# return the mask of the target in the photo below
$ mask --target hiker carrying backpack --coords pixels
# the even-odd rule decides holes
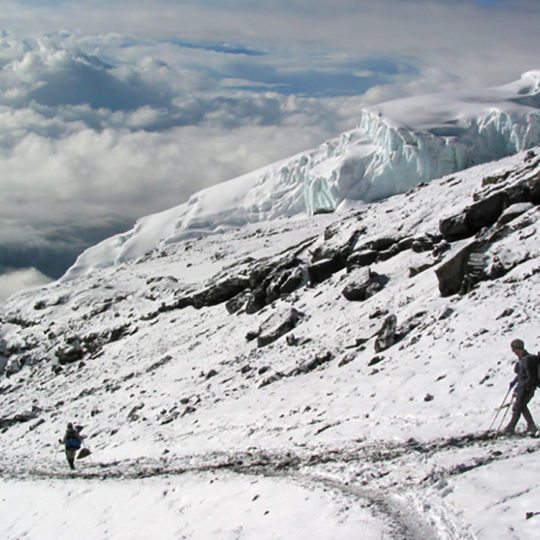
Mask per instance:
[[[83,436],[79,432],[73,425],[72,423],[68,423],[66,431],[63,439],[58,441],[65,446],[65,452],[68,463],[71,469],[74,470],[75,468],[74,463],[75,457],[77,452],[81,447]]]
[[[516,376],[514,380],[510,383],[510,387],[515,387],[514,392],[514,403],[512,409],[512,416],[509,423],[503,431],[507,434],[513,434],[520,417],[523,416],[527,423],[527,432],[532,433],[536,433],[537,427],[527,405],[534,395],[536,388],[539,384],[539,380],[540,358],[527,352],[524,343],[521,339],[514,339],[511,343],[511,348],[518,360],[515,367]]]

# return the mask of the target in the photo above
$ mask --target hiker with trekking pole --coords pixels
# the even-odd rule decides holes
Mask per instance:
[[[528,405],[534,395],[536,388],[539,383],[539,373],[540,357],[529,353],[526,349],[523,340],[519,339],[514,339],[511,343],[511,349],[517,358],[514,368],[516,375],[512,382],[510,383],[507,395],[514,389],[512,399],[508,404],[507,409],[500,424],[499,429],[501,428],[507,413],[511,406],[512,415],[509,422],[502,432],[507,435],[513,435],[520,417],[523,416],[527,424],[526,432],[533,434],[537,432],[537,427],[531,414]],[[503,404],[499,410],[504,406],[504,401]]]
[[[71,422],[67,424],[67,428],[63,439],[59,439],[59,444],[64,444],[66,457],[71,470],[75,469],[74,461],[76,457],[82,459],[90,454],[90,450],[86,448],[82,448],[84,436],[80,434],[82,427],[77,425],[76,429]],[[78,457],[77,453],[80,450]]]

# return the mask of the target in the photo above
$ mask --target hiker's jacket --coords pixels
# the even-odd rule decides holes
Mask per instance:
[[[517,375],[513,382],[515,385],[515,393],[519,394],[535,390],[536,384],[536,376],[533,370],[535,369],[535,356],[529,353],[525,353],[516,363],[514,370],[517,374]]]

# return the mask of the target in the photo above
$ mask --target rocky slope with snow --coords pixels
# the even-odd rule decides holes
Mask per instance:
[[[516,82],[500,87],[473,91],[449,92],[403,99],[368,108],[362,112],[356,128],[314,149],[196,193],[184,204],[164,212],[143,218],[129,231],[106,240],[82,254],[65,277],[72,278],[99,268],[137,258],[158,246],[204,235],[231,230],[237,227],[273,219],[333,210],[349,201],[373,201],[404,192],[418,184],[453,173],[474,165],[502,158],[540,144],[540,71],[530,71]]]
[[[22,508],[17,500],[48,500],[84,518],[83,538],[141,538],[148,534],[148,513],[162,521],[164,538],[345,538],[534,539],[538,529],[540,482],[534,474],[540,443],[532,437],[494,438],[505,411],[492,422],[513,375],[509,340],[520,336],[534,352],[540,345],[538,332],[540,277],[540,147],[418,185],[404,193],[382,201],[348,206],[335,213],[285,218],[245,225],[219,234],[166,242],[144,256],[12,297],[1,309],[0,341],[7,375],[0,379],[0,461],[2,492],[0,532],[3,538],[54,538],[67,527],[65,517],[40,504]],[[84,426],[93,461],[79,461],[76,476],[69,475],[57,443],[67,420]],[[540,421],[538,401],[532,402],[532,413]]]

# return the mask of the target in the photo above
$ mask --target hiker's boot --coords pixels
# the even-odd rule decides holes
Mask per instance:
[[[520,414],[521,414],[519,410],[517,411],[514,410],[511,418],[509,422],[503,431],[503,434],[508,435],[514,435],[515,433],[515,429],[519,420]]]
[[[526,430],[526,433],[532,434],[534,435],[537,431],[537,426],[534,424],[530,425],[529,424]]]

